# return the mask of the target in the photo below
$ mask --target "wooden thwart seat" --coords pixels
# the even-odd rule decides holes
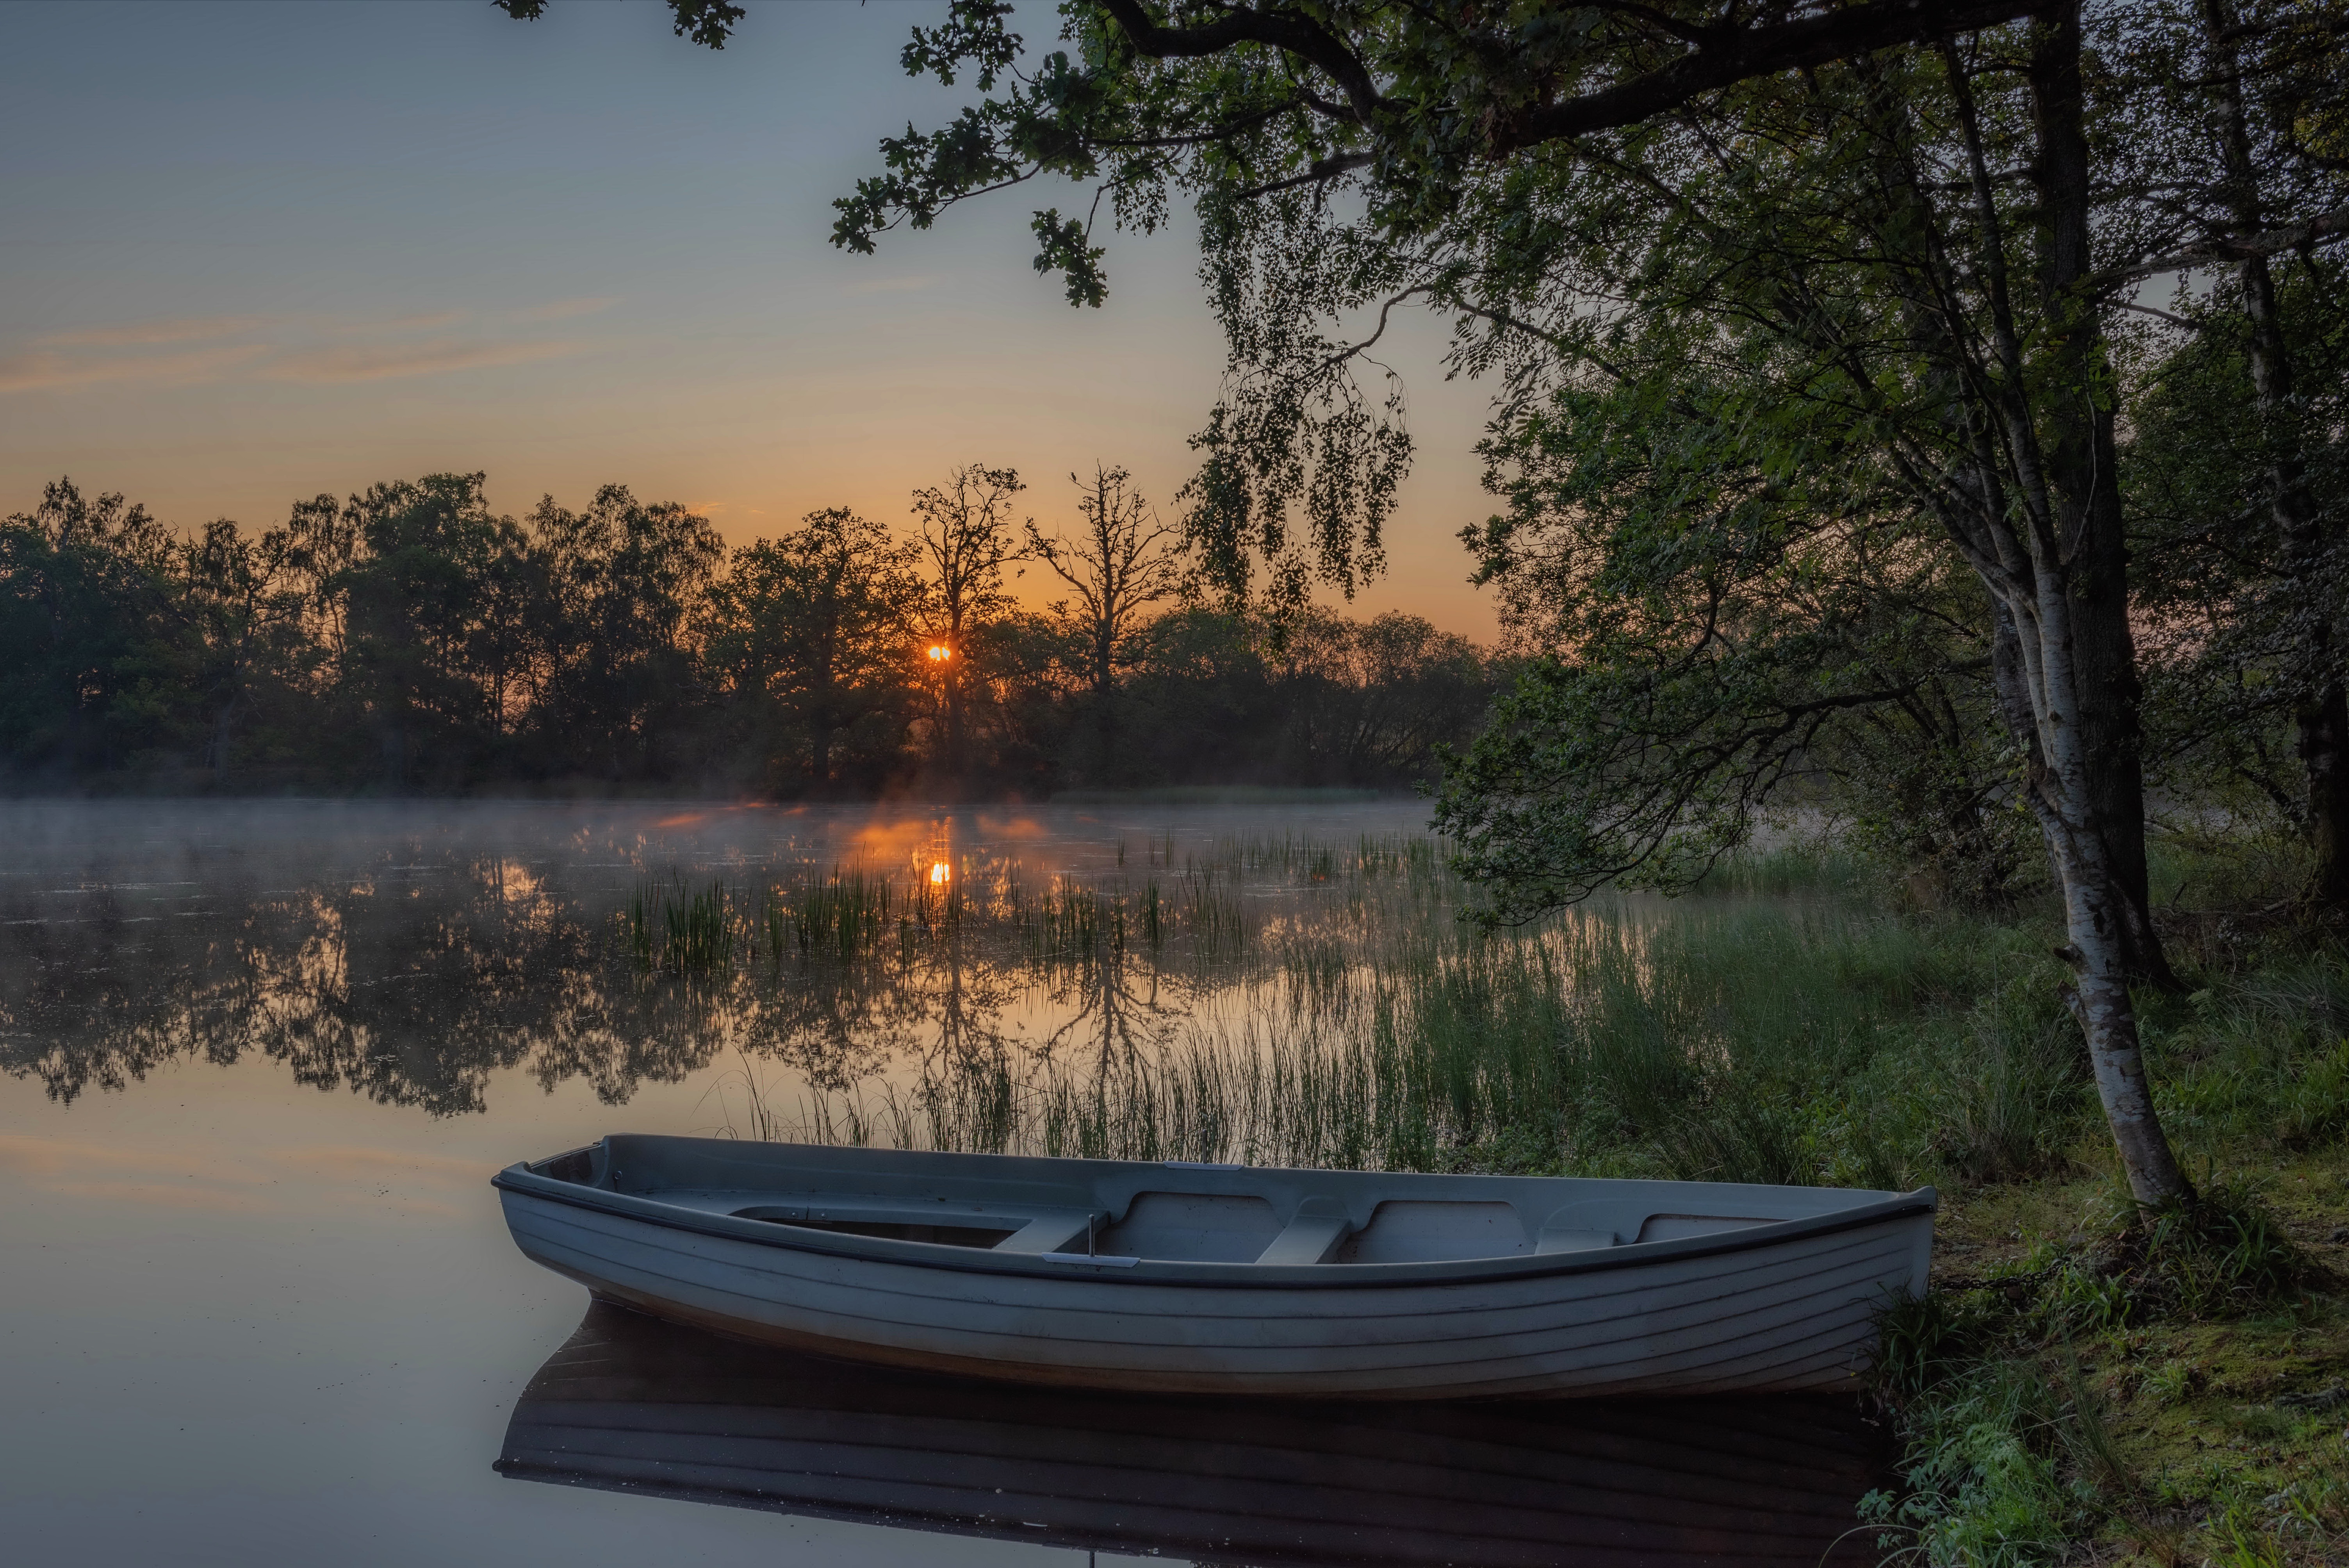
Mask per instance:
[[[1106,1211],[1050,1211],[1040,1214],[991,1249],[999,1253],[1028,1254],[1085,1251],[1088,1238],[1107,1218]]]
[[[1265,1249],[1255,1261],[1263,1265],[1312,1265],[1329,1263],[1354,1229],[1342,1203],[1334,1198],[1314,1197],[1303,1200],[1288,1224]]]

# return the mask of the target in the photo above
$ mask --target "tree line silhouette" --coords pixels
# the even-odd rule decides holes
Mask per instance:
[[[974,464],[914,493],[908,533],[835,507],[809,512],[795,530],[730,549],[706,517],[608,485],[576,512],[546,497],[520,519],[490,509],[483,474],[436,474],[296,502],[285,523],[253,531],[223,519],[184,535],[116,492],[88,496],[66,478],[47,486],[37,509],[0,521],[0,779],[16,790],[68,788],[255,791],[692,790],[815,799],[905,794],[1039,797],[1061,789],[1208,784],[1399,787],[1433,771],[1437,747],[1473,736],[1504,673],[1497,658],[1417,617],[1391,612],[1365,621],[1312,609],[1279,623],[1207,603],[1186,571],[1179,530],[1159,521],[1125,469],[1105,466],[1075,481],[1077,526],[1051,534],[1016,510],[1025,486],[1014,470]],[[1011,578],[1034,565],[1063,596],[1035,611],[1012,598]]]

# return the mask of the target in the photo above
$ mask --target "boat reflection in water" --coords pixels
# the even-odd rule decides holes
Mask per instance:
[[[1812,1397],[1441,1405],[1247,1403],[1002,1387],[834,1362],[736,1343],[598,1304],[526,1387],[512,1417],[498,1469],[504,1476],[1032,1543],[1258,1564],[1452,1565],[1455,1568],[1532,1568],[1536,1565],[1803,1564],[1873,1562],[1873,1531],[1856,1529],[1855,1501],[1878,1479],[1882,1450],[1850,1401]]]

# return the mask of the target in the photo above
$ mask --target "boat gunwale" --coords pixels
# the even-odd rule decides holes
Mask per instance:
[[[1215,1289],[1349,1290],[1465,1284],[1600,1273],[1767,1248],[1938,1212],[1938,1191],[1930,1186],[1855,1207],[1692,1236],[1569,1253],[1369,1264],[1269,1264],[1141,1257],[1134,1264],[1047,1263],[1041,1257],[951,1245],[821,1231],[772,1222],[722,1215],[542,1175],[520,1161],[491,1178],[498,1191],[607,1214],[634,1222],[780,1249],[894,1266],[1050,1281]]]

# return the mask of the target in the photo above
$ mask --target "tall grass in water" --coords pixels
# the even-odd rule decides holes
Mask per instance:
[[[1011,914],[1025,956],[1032,962],[1122,953],[1125,945],[1128,919],[1124,896],[1081,885],[1067,878],[1058,878],[1032,900],[1015,891]],[[1145,917],[1155,910],[1155,883],[1145,896]]]
[[[789,954],[819,954],[851,960],[870,952],[892,926],[892,888],[885,875],[836,869],[828,875],[783,894],[771,893],[764,915],[770,956],[779,963]]]
[[[1195,956],[1209,962],[1236,958],[1245,952],[1254,934],[1247,912],[1227,866],[1195,861],[1185,866],[1180,879],[1182,923],[1191,937]]]
[[[968,902],[962,879],[957,875],[943,882],[916,881],[906,902],[907,909],[903,923],[926,930],[955,930],[961,926]]]
[[[1157,882],[1154,878],[1146,884],[1140,904],[1139,923],[1143,939],[1154,950],[1163,946],[1164,939],[1164,910]]]
[[[1003,1063],[934,1068],[915,1096],[927,1110],[903,1132],[916,1144],[1151,1160],[1173,1158],[1356,1168],[1509,1170],[1899,1187],[1923,1178],[1936,1160],[1990,1168],[2025,1168],[2075,1131],[2081,1096],[2056,1020],[1950,1008],[2038,962],[2014,942],[1847,906],[1632,901],[1570,913],[1539,931],[1486,936],[1449,922],[1392,920],[1413,897],[1402,877],[1357,922],[1268,942],[1249,975],[1161,1043],[1071,1064],[1053,1059],[1012,1075]]]
[[[626,910],[629,949],[641,966],[679,973],[705,973],[731,968],[735,959],[736,923],[729,908],[722,881],[714,881],[704,888],[689,889],[680,876],[667,882],[649,879],[637,884]]]
[[[1732,866],[1744,881],[1811,895],[1599,900],[1535,928],[1484,934],[1456,917],[1471,898],[1430,840],[1365,841],[1340,850],[1291,839],[1228,841],[1185,861],[1173,885],[1083,887],[1061,878],[1037,892],[1010,879],[975,912],[966,940],[999,928],[1007,956],[1040,976],[1071,965],[1182,967],[1208,985],[1188,1019],[1140,1043],[1079,1056],[935,1062],[893,1102],[884,1130],[912,1146],[1361,1167],[1499,1170],[1902,1188],[1942,1172],[1991,1181],[2044,1166],[2083,1125],[2076,1041],[2054,998],[2054,963],[2028,933],[1953,915],[1898,915],[1846,893],[1847,868],[1813,859]],[[1268,916],[1248,891],[1269,877],[1309,891],[1310,903]]]

